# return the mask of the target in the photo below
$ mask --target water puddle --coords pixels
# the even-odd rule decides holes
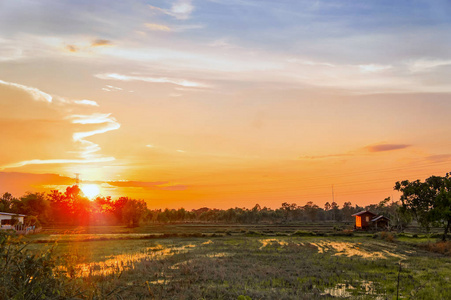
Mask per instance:
[[[329,288],[325,288],[323,293],[320,295],[329,295],[333,297],[344,298],[353,298],[357,295],[354,294],[363,295],[368,295],[377,300],[383,300],[384,298],[383,296],[377,293],[376,288],[374,282],[370,281],[361,281],[356,284],[352,285],[348,283],[338,283],[333,287]],[[360,291],[356,292],[356,290],[358,287]]]
[[[335,286],[331,288],[325,288],[323,293],[320,295],[329,295],[333,297],[348,298],[352,296],[351,290],[356,289],[351,285],[349,285],[344,283],[340,283]]]

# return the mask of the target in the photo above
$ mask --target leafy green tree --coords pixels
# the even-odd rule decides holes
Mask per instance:
[[[28,193],[20,198],[20,208],[21,206],[20,212],[29,216],[34,216],[38,219],[39,223],[45,224],[48,223],[48,217],[50,213],[50,206],[49,202],[44,193]]]
[[[451,180],[450,175],[448,172],[445,177],[437,176],[432,176],[428,178],[423,182],[419,180],[411,182],[407,180],[399,182],[396,182],[394,189],[398,191],[402,192],[401,200],[404,208],[412,212],[422,226],[428,230],[431,225],[443,227],[444,230],[442,239],[446,240],[447,235],[451,227]]]
[[[318,212],[319,212],[319,206],[315,205],[312,201],[309,201],[303,208],[305,212],[309,218],[312,222],[316,220]]]
[[[328,202],[326,202],[324,208],[325,211],[329,211],[331,208],[331,204]]]
[[[133,227],[137,227],[139,226],[142,219],[146,216],[147,212],[147,207],[146,203],[142,200],[138,200],[132,199],[127,198],[127,200],[122,210],[122,214],[124,222],[129,226]]]
[[[4,193],[0,199],[0,211],[6,212],[10,212],[12,204],[18,200],[11,195],[13,194],[8,193]]]
[[[343,205],[342,210],[341,208],[342,215],[345,221],[349,221],[347,222],[353,221],[353,219],[352,215],[354,212],[354,210],[351,202],[345,202]]]

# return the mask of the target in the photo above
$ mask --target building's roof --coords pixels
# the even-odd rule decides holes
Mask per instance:
[[[4,215],[13,216],[25,217],[27,215],[21,214],[12,213],[0,212],[0,215]]]
[[[372,219],[371,220],[372,222],[377,221],[383,219],[389,220],[390,219],[382,215],[378,215],[380,216],[375,217]]]
[[[362,211],[357,213],[352,215],[353,216],[358,216],[366,214],[370,214],[374,216],[377,215],[369,211]]]

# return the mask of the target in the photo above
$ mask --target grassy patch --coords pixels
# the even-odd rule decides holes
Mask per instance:
[[[255,299],[307,299],[348,298],[371,299],[377,298],[390,299],[396,296],[399,267],[401,262],[399,294],[404,298],[427,299],[451,299],[451,287],[448,282],[451,277],[451,258],[428,250],[411,241],[422,240],[423,237],[401,236],[387,238],[387,233],[373,238],[372,234],[361,234],[353,236],[320,236],[310,234],[311,230],[295,233],[294,227],[278,236],[279,228],[270,232],[263,228],[242,227],[230,228],[217,227],[211,230],[203,226],[186,228],[175,235],[168,235],[170,230],[159,232],[168,236],[149,239],[122,239],[81,241],[72,239],[57,244],[54,252],[62,258],[61,263],[74,267],[66,273],[78,280],[80,289],[86,291],[84,299],[92,299],[95,293],[102,295],[102,289],[125,299],[238,299],[241,295]],[[45,244],[36,243],[28,246],[32,251],[38,251],[46,248]],[[232,234],[226,235],[226,230]]]

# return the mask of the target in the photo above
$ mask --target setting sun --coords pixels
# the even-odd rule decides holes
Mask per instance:
[[[100,194],[100,190],[97,184],[86,184],[86,185],[82,185],[80,189],[81,189],[84,195],[91,200],[93,200],[96,196]]]

